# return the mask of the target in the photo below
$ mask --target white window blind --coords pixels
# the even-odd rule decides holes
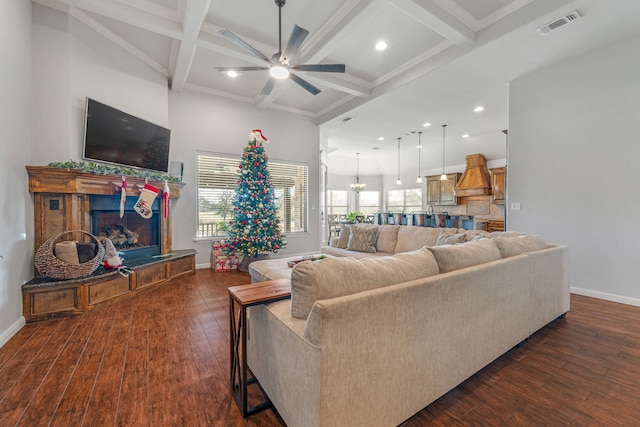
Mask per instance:
[[[225,157],[211,154],[197,153],[197,184],[198,212],[197,237],[201,238],[227,236],[228,224],[233,218],[233,205],[238,179],[238,166],[241,162],[240,157]],[[276,162],[269,160],[268,167],[276,198],[275,202],[280,220],[282,232],[303,232],[307,230],[308,181],[308,167],[305,165]]]

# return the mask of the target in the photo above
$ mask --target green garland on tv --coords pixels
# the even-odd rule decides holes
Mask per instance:
[[[54,168],[59,168],[103,175],[122,175],[161,181],[167,180],[168,182],[179,183],[180,179],[164,173],[125,167],[115,166],[115,165],[82,161],[78,162],[71,160],[67,162],[52,162],[48,164],[49,167]]]

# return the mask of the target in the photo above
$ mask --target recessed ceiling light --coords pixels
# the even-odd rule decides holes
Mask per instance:
[[[465,138],[467,138],[471,135],[467,134],[464,134],[460,137]]]
[[[385,50],[388,47],[386,42],[382,41],[380,41],[375,45],[375,49],[379,51]]]
[[[376,150],[380,150],[383,148],[379,147],[375,146],[377,147],[374,147],[371,149]]]
[[[385,138],[381,136],[381,137],[378,138],[379,141],[383,141]]]
[[[475,107],[473,111],[476,112],[480,112],[484,110],[484,107],[480,105],[480,106]]]
[[[431,123],[429,122],[425,122],[423,125],[423,127],[430,127],[431,125]]]
[[[234,78],[238,76],[237,72],[236,72],[232,70],[231,70],[227,72],[227,75],[230,77]]]
[[[339,123],[345,123],[350,121],[353,120],[353,117],[347,117],[349,116],[345,117],[344,117],[338,120]]]

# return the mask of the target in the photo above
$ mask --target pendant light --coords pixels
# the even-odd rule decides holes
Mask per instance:
[[[356,183],[350,185],[351,189],[357,193],[358,193],[363,190],[366,186],[365,182],[361,184],[359,181],[359,153],[355,153],[357,154],[357,164],[356,179]]]
[[[443,148],[442,153],[443,157],[442,168],[442,174],[440,178],[440,180],[444,180],[443,181],[448,179],[446,174],[445,173],[445,130],[447,125],[443,123],[442,127],[443,131]]]
[[[423,182],[421,174],[421,150],[422,152],[421,137],[422,131],[419,131],[418,134],[419,139],[418,148],[418,175],[415,183],[419,183],[419,184]]]
[[[402,183],[400,177],[400,144],[401,138],[397,138],[398,142],[398,161],[397,178],[396,185],[401,185]]]

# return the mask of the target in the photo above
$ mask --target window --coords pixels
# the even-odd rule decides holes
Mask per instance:
[[[342,190],[327,190],[327,210],[329,215],[334,214],[343,215],[347,215],[349,212],[349,192]]]
[[[380,211],[380,195],[379,191],[360,191],[358,195],[359,199],[359,209],[362,213],[366,215],[370,215],[376,213]]]
[[[226,236],[229,226],[229,222],[233,217],[233,205],[238,178],[237,174],[240,157],[223,157],[209,154],[197,153],[197,181],[198,219],[196,237],[203,238],[222,236]],[[303,232],[307,230],[308,178],[308,166],[304,165],[269,161],[268,166],[276,198],[276,205],[279,215],[282,232]]]
[[[388,211],[401,212],[413,212],[422,210],[422,188],[416,188],[414,189],[410,189],[388,190],[386,193],[386,205]]]

